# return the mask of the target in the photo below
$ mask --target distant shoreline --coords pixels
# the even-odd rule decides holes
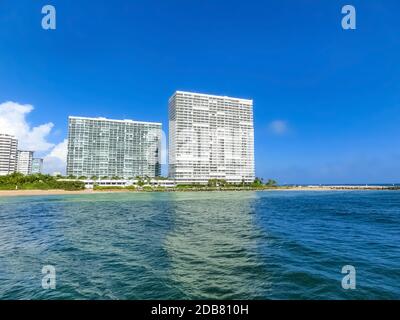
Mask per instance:
[[[265,192],[272,191],[381,191],[400,190],[400,187],[376,186],[302,186],[300,187],[280,187],[260,189],[220,189],[216,190],[186,189],[179,190],[175,189],[169,190],[168,189],[162,190],[133,190],[121,189],[99,190],[93,190],[89,189],[76,191],[54,190],[0,190],[0,197],[32,196],[61,195],[83,195],[98,194],[121,193],[141,193],[164,192],[226,192],[261,191]]]

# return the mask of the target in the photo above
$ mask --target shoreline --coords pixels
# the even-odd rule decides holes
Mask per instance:
[[[389,191],[400,190],[399,188],[376,186],[320,186],[316,187],[311,186],[307,187],[283,187],[260,189],[235,189],[229,190],[225,189],[219,190],[193,190],[189,189],[175,190],[177,189],[169,190],[133,190],[116,189],[104,190],[96,190],[88,189],[76,191],[56,190],[0,190],[0,197],[36,196],[59,195],[83,195],[100,194],[123,193],[141,193],[164,192],[232,192],[255,191],[261,191],[265,192],[272,191],[274,192],[279,191],[320,191],[318,192],[327,191]]]

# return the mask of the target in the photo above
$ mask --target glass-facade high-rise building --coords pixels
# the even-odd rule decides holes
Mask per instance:
[[[255,178],[254,149],[253,100],[178,91],[169,99],[169,175],[179,183],[206,183],[212,179],[220,179],[232,183],[253,182]]]
[[[72,175],[78,177],[84,176],[90,178],[94,176],[101,178],[106,177],[110,178],[115,177],[120,177],[126,179],[145,176],[152,177],[159,176],[161,172],[161,143],[162,127],[161,123],[146,122],[142,122],[130,120],[112,120],[104,118],[94,118],[78,117],[70,116],[69,121],[67,165],[67,175]]]

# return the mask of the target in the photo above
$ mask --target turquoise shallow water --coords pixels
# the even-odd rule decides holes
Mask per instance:
[[[391,299],[400,299],[400,191],[383,191],[343,192],[328,192],[145,193],[0,198],[0,299]],[[353,265],[357,272],[357,290],[345,291],[341,286],[341,267],[348,264]],[[41,286],[41,270],[44,265],[53,265],[56,269],[57,289],[44,291]]]

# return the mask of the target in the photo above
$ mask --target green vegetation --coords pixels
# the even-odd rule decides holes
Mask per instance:
[[[93,189],[96,191],[133,191],[156,192],[185,191],[231,191],[254,190],[263,190],[275,188],[280,188],[275,180],[270,179],[264,184],[262,179],[256,178],[253,183],[247,183],[243,182],[236,184],[229,183],[225,180],[219,179],[210,179],[207,184],[201,184],[179,185],[175,187],[170,187],[150,186],[150,177],[136,177],[137,181],[137,185],[127,186],[129,187],[119,186],[100,186],[95,183]],[[84,182],[76,180],[79,178],[74,176],[62,177],[55,177],[48,175],[37,174],[26,176],[19,173],[15,173],[7,176],[0,176],[0,190],[45,190],[58,189],[70,191],[84,190]],[[91,179],[97,180],[100,178],[92,175]],[[88,179],[87,177],[81,176],[79,179]],[[112,177],[111,179],[117,179],[120,177]]]
[[[139,177],[138,180],[137,185],[141,187],[144,186],[145,183],[142,178]]]
[[[208,186],[211,187],[223,187],[229,184],[227,182],[226,180],[218,179],[211,179],[209,180],[208,181]]]
[[[49,175],[37,174],[25,176],[25,175],[18,173],[14,173],[9,175],[4,176],[0,176],[0,190],[47,190],[58,189],[70,191],[84,190],[84,183],[79,181],[60,181],[55,177]]]
[[[274,179],[269,179],[266,184],[266,186],[272,187],[276,187],[277,185],[277,181],[273,180]]]
[[[107,191],[118,190],[122,190],[127,189],[127,187],[119,186],[104,186],[94,185],[93,190],[100,191]]]
[[[210,179],[207,184],[208,185],[197,184],[183,185],[179,185],[174,188],[166,188],[167,191],[231,191],[254,190],[264,190],[278,188],[276,180],[269,179],[265,185],[262,180],[264,179],[256,178],[253,183],[247,183],[243,181],[241,183],[235,184],[229,183],[225,180],[219,179]]]
[[[263,185],[263,181],[262,177],[261,179],[257,177],[256,177],[252,185],[255,186],[261,186]]]

